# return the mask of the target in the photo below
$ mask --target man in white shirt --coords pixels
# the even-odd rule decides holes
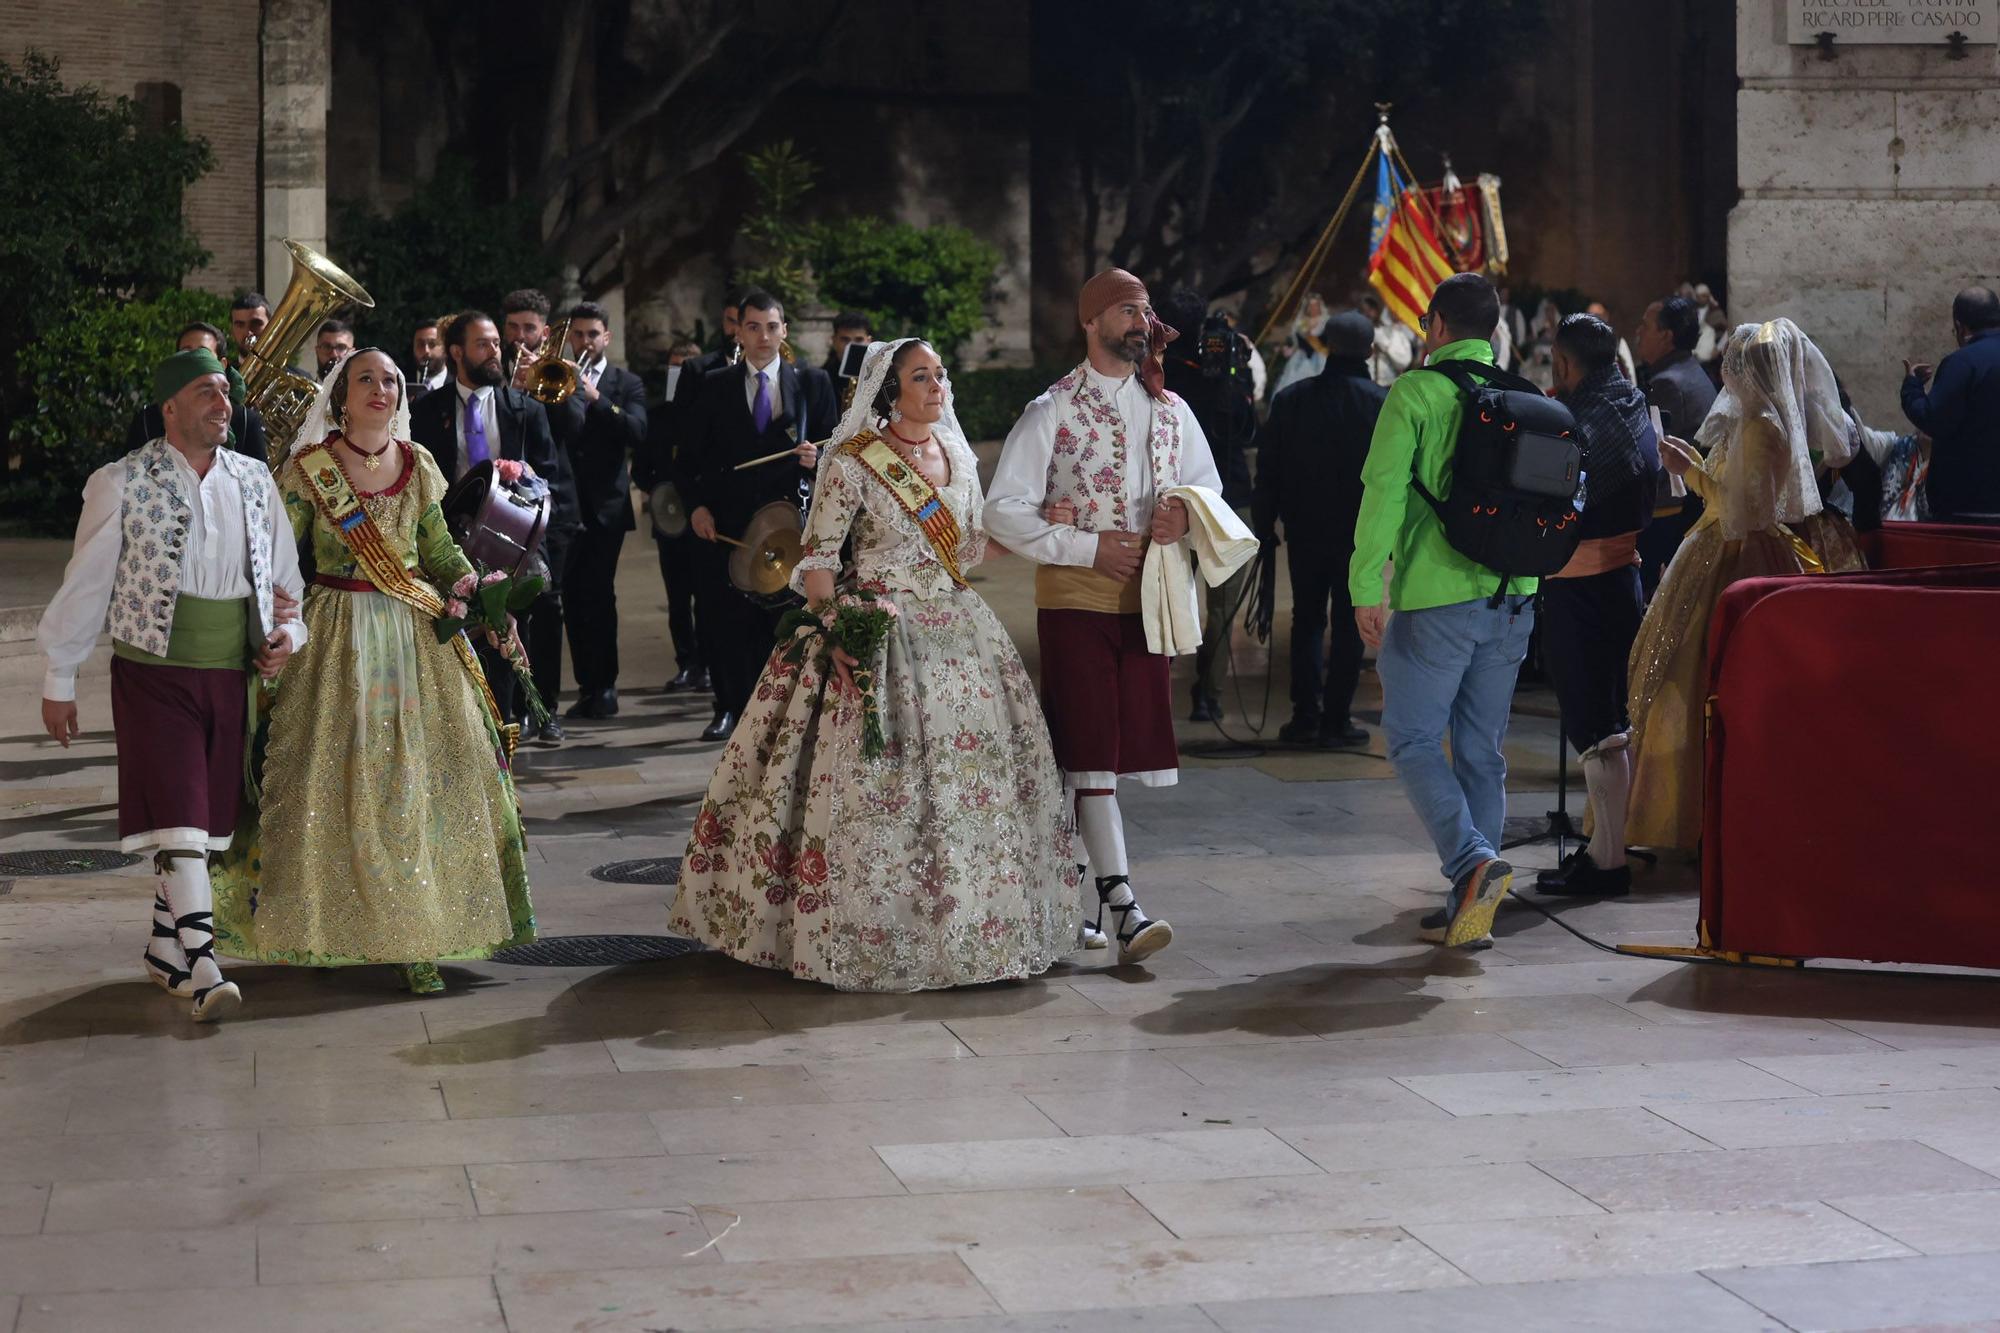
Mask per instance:
[[[427,393],[442,387],[451,379],[451,369],[444,352],[440,322],[436,319],[423,319],[412,332],[411,373],[407,380],[412,403]]]
[[[1147,542],[1178,543],[1187,535],[1188,513],[1180,500],[1155,498],[1175,485],[1200,485],[1220,493],[1223,484],[1200,426],[1184,402],[1164,389],[1160,355],[1168,333],[1155,317],[1144,284],[1130,273],[1112,268],[1093,277],[1080,292],[1078,314],[1087,337],[1088,359],[1029,405],[1005,443],[985,510],[986,529],[1007,548],[1037,563],[1036,595],[1044,706],[1058,763],[1075,795],[1079,829],[1094,868],[1099,903],[1113,914],[1122,962],[1139,961],[1171,942],[1169,923],[1148,919],[1133,896],[1115,785],[1122,776],[1149,787],[1177,782],[1178,754],[1171,713],[1168,656],[1147,651],[1138,578]]]
[[[1362,308],[1375,325],[1374,350],[1370,357],[1370,376],[1378,385],[1389,386],[1415,363],[1418,349],[1411,332],[1389,312],[1380,297],[1371,292],[1362,297]]]
[[[231,845],[239,811],[247,723],[246,670],[273,679],[308,636],[294,609],[303,591],[295,543],[275,481],[263,463],[225,449],[232,406],[223,365],[205,346],[174,354],[154,372],[154,398],[161,406],[166,435],[96,471],[86,485],[75,545],[62,587],[44,613],[36,637],[48,661],[41,706],[44,729],[65,748],[80,732],[75,677],[109,618],[113,644],[111,691],[119,777],[119,829],[122,849],[154,851],[157,882],[151,939],[144,959],[153,980],[171,994],[192,1000],[195,1021],[213,1021],[241,1005],[240,990],[224,980],[214,957],[213,900],[207,857]]]

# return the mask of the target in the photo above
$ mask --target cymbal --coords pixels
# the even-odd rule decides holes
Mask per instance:
[[[729,574],[732,585],[747,593],[769,595],[785,591],[802,554],[801,518],[797,506],[784,502],[773,502],[754,513],[740,544],[730,551]]]
[[[689,528],[689,517],[676,487],[670,482],[662,482],[650,493],[649,506],[653,527],[659,535],[672,539],[684,535]]]

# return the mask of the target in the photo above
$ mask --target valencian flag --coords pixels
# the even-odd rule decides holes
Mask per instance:
[[[1368,272],[1369,281],[1393,316],[1415,330],[1436,286],[1456,271],[1438,235],[1420,192],[1402,179],[1384,153],[1380,160]]]

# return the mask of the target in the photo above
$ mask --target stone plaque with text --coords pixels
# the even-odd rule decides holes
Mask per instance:
[[[1955,32],[1971,43],[2000,43],[2000,0],[1778,0],[1787,10],[1788,42],[1808,45],[1831,33],[1838,44],[1930,44],[1947,42]]]

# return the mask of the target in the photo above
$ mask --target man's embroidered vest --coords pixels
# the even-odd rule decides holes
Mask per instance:
[[[121,528],[123,539],[109,609],[109,627],[112,638],[155,656],[166,657],[180,588],[182,556],[193,512],[170,444],[157,438],[126,456]],[[252,585],[263,636],[275,630],[270,529],[268,469],[260,462],[226,448],[216,452],[214,465],[224,469],[241,491]]]
[[[1077,509],[1076,527],[1084,531],[1146,531],[1152,513],[1131,514],[1123,483],[1129,467],[1151,467],[1154,496],[1180,482],[1182,400],[1170,393],[1152,402],[1151,427],[1145,440],[1129,442],[1122,415],[1089,374],[1086,362],[1052,385],[1048,393],[1057,412],[1053,447],[1046,482],[1046,505],[1066,501]],[[1037,569],[1037,606],[1043,609],[1074,609],[1126,614],[1137,613],[1140,584],[1136,577],[1121,585],[1086,567],[1042,566]]]

